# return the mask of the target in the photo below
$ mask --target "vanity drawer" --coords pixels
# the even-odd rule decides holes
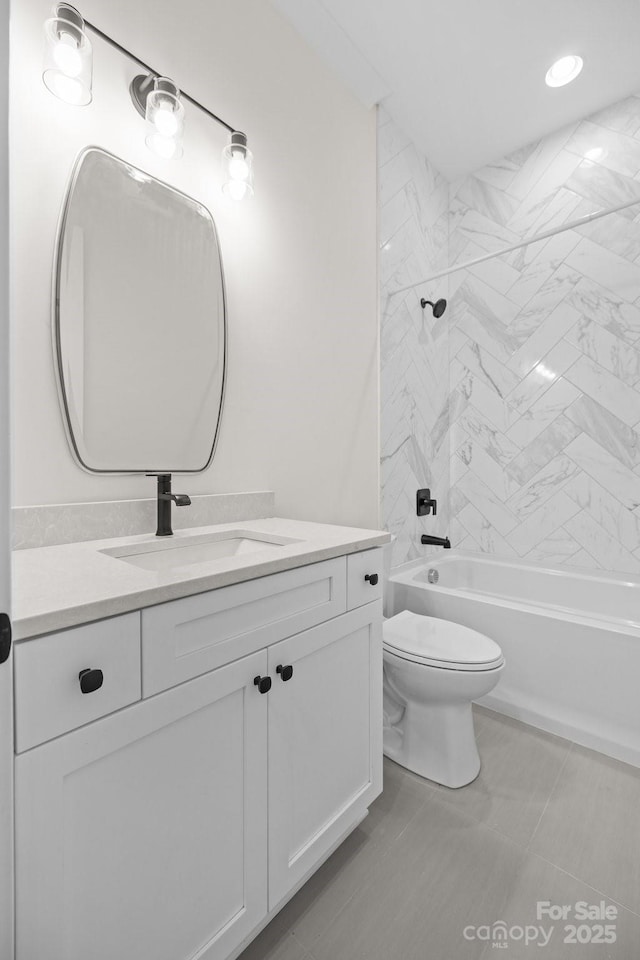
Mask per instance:
[[[22,752],[141,699],[140,612],[135,612],[15,644],[14,655],[16,727],[16,752]],[[102,671],[102,684],[91,692],[83,693],[78,675],[85,670]],[[99,673],[84,677],[84,684],[90,686],[99,682]]]
[[[383,548],[375,548],[360,553],[352,554],[347,557],[347,590],[348,610],[381,598],[383,593]],[[365,577],[374,577],[373,583]]]
[[[344,613],[346,609],[346,557],[340,557],[152,607],[142,611],[143,696],[148,697]]]

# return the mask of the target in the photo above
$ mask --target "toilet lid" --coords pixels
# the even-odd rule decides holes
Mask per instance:
[[[404,611],[384,622],[383,633],[384,647],[391,653],[402,658],[450,669],[485,670],[499,665],[503,659],[501,649],[494,641],[472,629],[449,621]]]

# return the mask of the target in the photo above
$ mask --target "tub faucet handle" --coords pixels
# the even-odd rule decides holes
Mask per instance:
[[[431,497],[431,492],[429,488],[418,489],[416,495],[416,512],[417,516],[437,515],[437,500]]]

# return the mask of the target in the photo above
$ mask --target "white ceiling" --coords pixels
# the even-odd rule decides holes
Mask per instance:
[[[455,179],[523,145],[636,91],[640,92],[640,0],[272,0],[297,29],[341,75],[366,105],[382,101],[391,115],[448,179]],[[575,52],[584,58],[584,69],[578,79],[563,88],[551,89],[544,84],[545,71],[557,58]]]

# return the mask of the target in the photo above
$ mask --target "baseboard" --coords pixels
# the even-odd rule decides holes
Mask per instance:
[[[478,701],[479,705],[575,743],[636,767],[640,767],[640,750],[600,736],[590,731],[576,727],[552,716],[545,715],[490,694]]]

